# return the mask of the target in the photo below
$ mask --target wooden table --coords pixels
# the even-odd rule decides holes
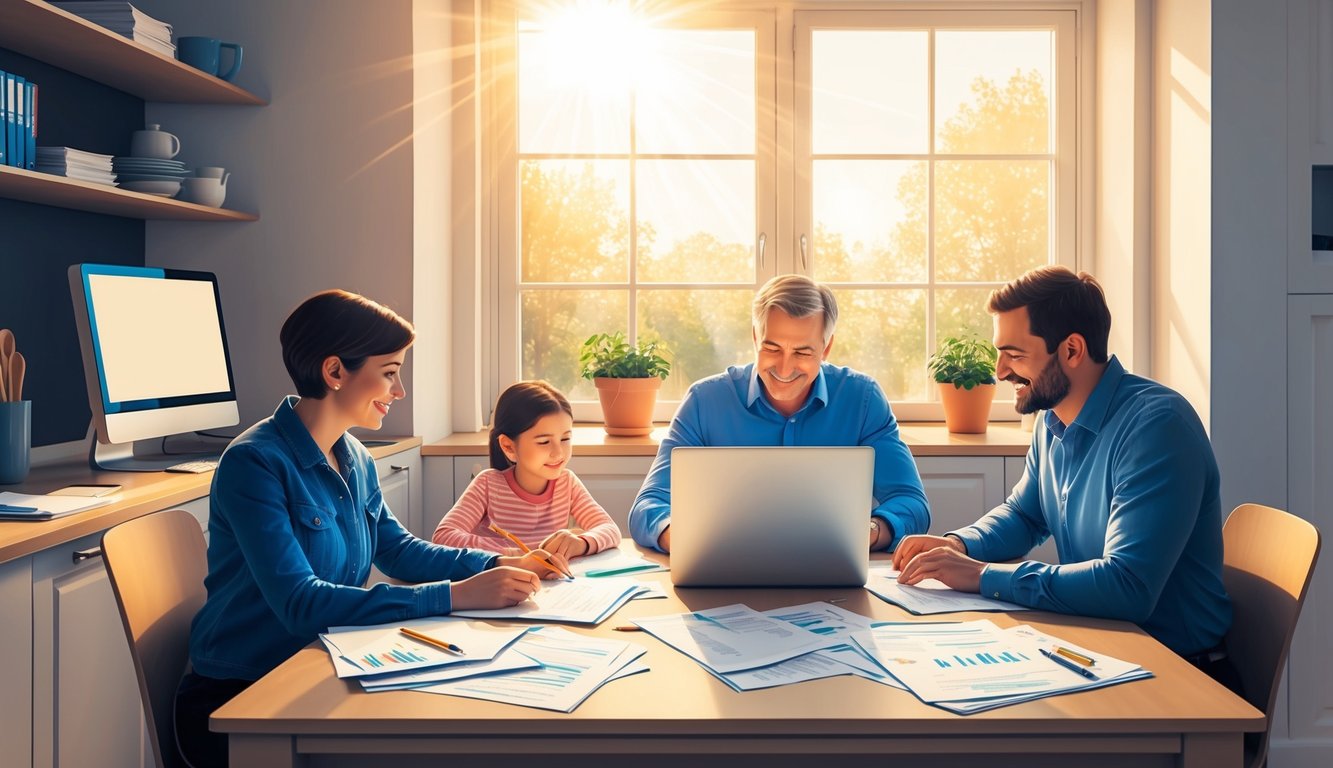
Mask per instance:
[[[578,631],[642,643],[651,671],[607,684],[569,714],[411,691],[366,694],[354,682],[335,679],[326,651],[314,643],[212,715],[212,729],[230,734],[232,767],[379,765],[524,766],[528,768],[611,765],[629,768],[728,766],[894,766],[947,765],[1000,766],[1075,765],[1081,768],[1106,765],[1240,767],[1243,732],[1264,729],[1264,716],[1129,623],[1032,612],[1005,614],[953,614],[933,620],[988,618],[1003,626],[1027,622],[1062,639],[1142,664],[1157,675],[1153,679],[1040,700],[964,717],[922,704],[908,693],[849,676],[742,693],[734,692],[682,654],[642,633],[616,633],[610,628],[632,618],[742,603],[759,610],[842,597],[841,607],[882,620],[915,619],[861,589],[672,589],[667,572],[641,576],[666,583],[670,599],[632,601],[598,627]]]

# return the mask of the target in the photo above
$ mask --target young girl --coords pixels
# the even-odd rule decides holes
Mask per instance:
[[[571,558],[591,554],[619,545],[619,528],[566,465],[571,456],[572,412],[569,402],[556,388],[544,381],[523,381],[510,386],[500,395],[495,408],[489,442],[491,468],[480,472],[433,532],[433,542],[450,546],[478,548],[507,554],[513,544],[488,529],[493,523],[530,545]],[[568,528],[571,515],[581,532]]]

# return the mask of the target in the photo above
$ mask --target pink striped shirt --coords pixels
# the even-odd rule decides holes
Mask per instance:
[[[617,546],[622,538],[618,526],[594,499],[574,473],[565,468],[556,479],[550,481],[542,494],[534,495],[522,490],[514,476],[514,467],[505,470],[485,469],[475,477],[451,510],[443,517],[432,536],[434,543],[457,547],[477,548],[503,553],[513,548],[512,543],[488,530],[492,521],[533,548],[553,532],[570,527],[570,517],[591,545],[588,555]]]

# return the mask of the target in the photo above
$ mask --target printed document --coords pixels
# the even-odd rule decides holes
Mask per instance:
[[[638,619],[633,622],[668,645],[684,653],[715,672],[727,674],[769,665],[840,644],[837,638],[826,637],[790,623],[760,613],[744,605],[737,604],[691,613],[669,615]]]
[[[425,617],[370,626],[347,626],[333,627],[319,636],[331,656],[337,676],[343,678],[397,674],[435,667],[464,664],[490,660],[528,631],[530,627],[492,627],[481,622],[471,622],[449,617]],[[453,654],[422,641],[411,638],[400,632],[400,628],[406,628],[455,645],[464,651],[463,655]]]
[[[866,589],[887,602],[897,605],[916,615],[923,615],[967,611],[1024,611],[1030,609],[1020,605],[984,597],[978,594],[955,591],[936,579],[926,579],[916,585],[902,585],[897,582],[899,570],[872,567]]]
[[[548,621],[581,624],[598,624],[643,589],[636,581],[621,578],[584,579],[544,582],[542,588],[523,602],[508,608],[455,610],[453,616],[494,619],[519,619],[529,621]]]
[[[571,712],[598,688],[611,680],[648,669],[647,665],[635,661],[647,651],[641,646],[628,642],[583,636],[558,627],[540,627],[527,634],[514,646],[514,650],[538,662],[540,668],[499,675],[479,677],[427,686],[416,690],[564,712]]]

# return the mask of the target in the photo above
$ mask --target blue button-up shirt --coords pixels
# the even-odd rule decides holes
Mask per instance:
[[[1023,475],[1008,499],[972,526],[953,532],[963,540],[971,557],[989,562],[1019,558],[1050,535],[1055,539],[1061,565],[1032,562],[987,565],[980,581],[980,594],[1044,610],[1133,621],[1180,655],[1191,655],[1217,646],[1231,625],[1231,605],[1222,582],[1222,542],[1218,468],[1208,438],[1195,411],[1181,395],[1157,383],[1128,373],[1114,356],[1075,421],[1066,426],[1050,411],[1035,431]]]
[[[848,368],[823,363],[804,404],[792,417],[784,416],[772,406],[762,388],[754,364],[730,367],[723,373],[694,383],[686,394],[629,514],[629,526],[634,540],[641,545],[657,548],[657,540],[670,522],[671,491],[670,486],[671,450],[678,446],[872,446],[875,450],[873,493],[876,505],[869,511],[893,532],[895,541],[904,536],[927,531],[930,522],[928,506],[916,465],[901,438],[887,399],[873,378]]]
[[[332,448],[345,475],[332,468],[293,409],[298,398],[288,397],[279,406],[273,416],[251,427],[231,444],[222,457],[211,487],[206,602],[194,619],[191,632],[191,660],[197,673],[212,678],[258,680],[331,626],[375,624],[450,612],[450,579],[471,576],[491,566],[494,554],[442,546],[418,539],[403,528],[384,502],[372,457],[356,438],[344,434]],[[364,589],[372,563],[388,576],[411,582],[430,582],[413,586],[380,584]]]

